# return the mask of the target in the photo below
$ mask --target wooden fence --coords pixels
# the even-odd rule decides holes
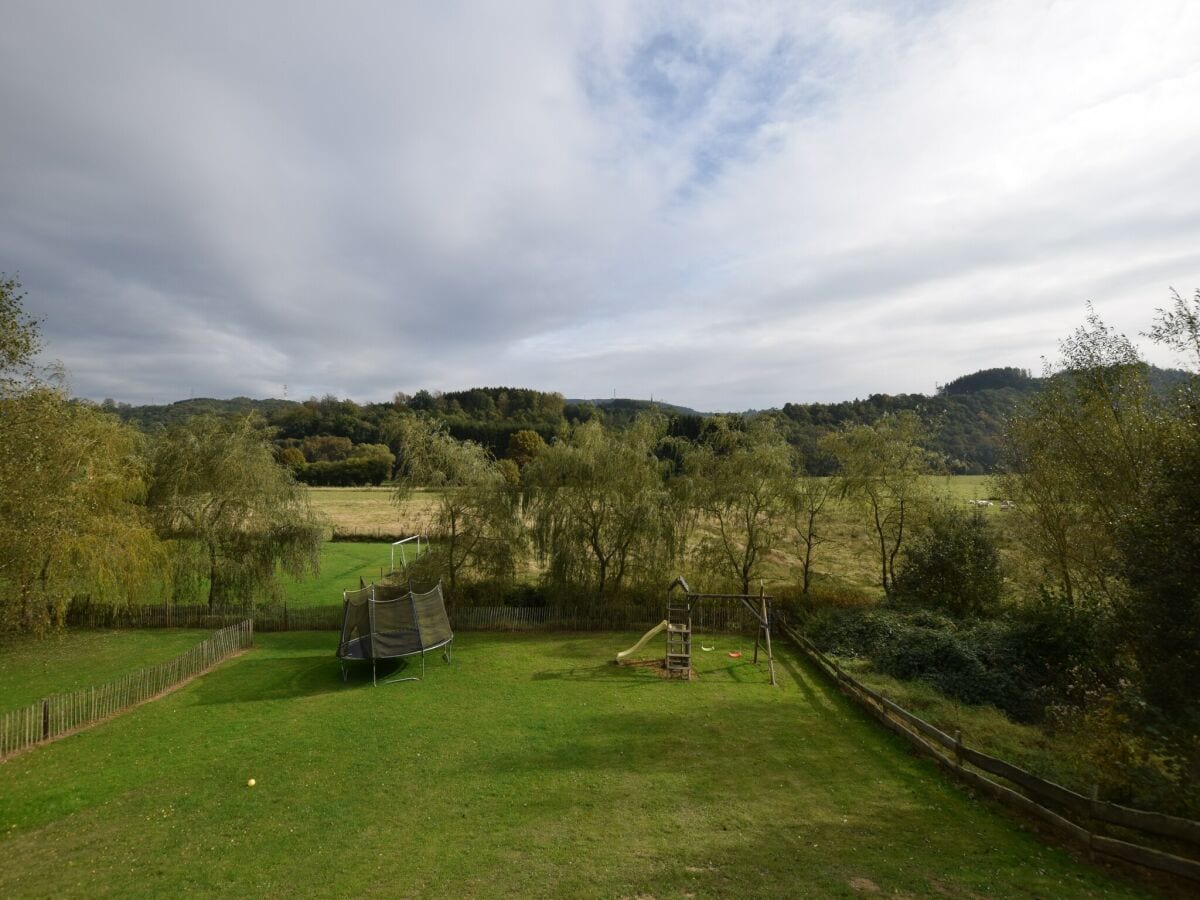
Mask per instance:
[[[290,606],[211,608],[206,605],[165,605],[113,607],[87,604],[72,604],[67,613],[67,626],[75,628],[198,628],[223,627],[251,617],[258,632],[341,629],[343,608],[340,604],[306,607]],[[465,631],[626,631],[645,630],[661,620],[665,609],[631,605],[600,606],[564,605],[538,606],[449,606],[448,612],[453,629]],[[757,623],[738,605],[713,603],[697,613],[694,622],[695,633],[753,631]]]
[[[172,660],[129,674],[100,685],[44,698],[28,706],[0,715],[0,759],[30,747],[85,727],[147,700],[210,668],[237,651],[250,646],[253,640],[254,622],[247,619],[218,631],[206,640]]]
[[[1132,808],[1085,796],[965,745],[958,733],[952,737],[854,679],[792,627],[780,624],[781,629],[848,697],[886,727],[901,736],[954,777],[1016,809],[1046,822],[1053,830],[1087,847],[1089,855],[1102,854],[1200,882],[1200,822]],[[1168,840],[1189,854],[1185,857],[1133,842],[1140,834]],[[983,771],[1001,777],[1015,786],[1016,790],[984,776]],[[1108,825],[1126,831],[1122,838],[1103,833]]]

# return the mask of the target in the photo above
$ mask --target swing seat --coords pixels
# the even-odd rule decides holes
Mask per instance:
[[[730,658],[737,659],[742,657],[742,653],[739,651],[731,651],[727,654]]]

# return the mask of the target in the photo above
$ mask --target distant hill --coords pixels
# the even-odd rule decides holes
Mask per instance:
[[[478,442],[502,457],[513,432],[532,429],[549,441],[564,425],[596,418],[621,428],[649,409],[657,410],[671,417],[671,434],[696,437],[711,414],[663,401],[625,398],[565,399],[561,394],[514,387],[486,387],[446,393],[422,390],[413,395],[397,394],[391,402],[362,404],[329,396],[304,401],[196,398],[165,405],[133,406],[105,401],[102,407],[146,430],[177,423],[198,414],[235,415],[258,414],[275,430],[281,446],[293,446],[307,438],[325,435],[349,438],[355,444],[394,444],[397,419],[418,412],[441,419],[455,438]],[[943,456],[951,473],[987,474],[999,466],[1007,421],[1045,381],[1019,368],[992,368],[965,375],[939,387],[935,394],[873,394],[866,398],[830,403],[787,403],[780,409],[748,410],[735,416],[771,416],[787,439],[802,452],[811,471],[828,472],[832,462],[822,459],[818,449],[822,435],[847,425],[872,424],[885,414],[909,410],[917,412],[929,426],[932,450]],[[1192,377],[1185,371],[1148,366],[1148,375],[1156,392],[1170,394]]]
[[[568,406],[576,406],[587,404],[603,410],[606,414],[611,413],[619,415],[635,415],[640,412],[655,409],[669,414],[695,416],[711,415],[691,408],[669,403],[659,400],[643,400],[624,398],[608,398],[583,400],[579,399],[568,399],[564,402]]]

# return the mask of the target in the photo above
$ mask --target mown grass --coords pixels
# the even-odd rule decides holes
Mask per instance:
[[[970,799],[870,722],[783,647],[779,652],[780,688],[770,688],[764,671],[722,654],[704,654],[700,680],[668,683],[648,668],[616,667],[610,659],[638,635],[459,635],[452,666],[430,659],[424,681],[372,687],[361,671],[346,685],[338,678],[331,633],[262,634],[258,647],[164,699],[0,766],[0,893],[6,896],[240,894],[459,896],[850,896],[862,891],[923,896],[1140,896],[1144,889],[1073,860],[988,806]]]
[[[100,684],[113,678],[174,658],[209,637],[212,631],[183,629],[158,629],[143,631],[86,631],[74,633],[53,633],[39,639],[26,636],[0,637],[0,712],[21,706],[51,695]]]
[[[320,572],[316,577],[296,579],[284,575],[284,590],[288,604],[298,606],[336,605],[342,603],[342,591],[358,589],[360,576],[368,581],[379,579],[390,567],[390,544],[385,542],[327,542],[321,547]]]

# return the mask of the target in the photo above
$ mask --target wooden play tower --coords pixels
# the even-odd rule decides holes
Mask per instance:
[[[753,661],[757,665],[760,643],[765,648],[772,686],[776,684],[770,629],[770,597],[761,592],[757,595],[693,593],[684,578],[680,575],[668,586],[666,630],[667,638],[665,665],[668,676],[690,680],[692,673],[692,615],[694,607],[705,601],[739,601],[758,623]]]
[[[690,680],[692,671],[691,660],[691,636],[692,627],[690,594],[685,581],[680,577],[668,588],[665,668],[669,677],[679,677]],[[673,589],[682,585],[683,593],[677,593]]]

